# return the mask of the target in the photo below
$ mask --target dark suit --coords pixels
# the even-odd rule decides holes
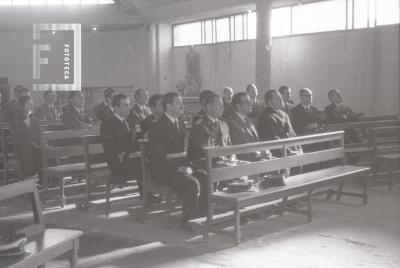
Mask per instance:
[[[252,119],[255,123],[256,121],[257,123],[258,119],[265,109],[264,103],[256,99],[256,100],[252,105],[252,110],[248,115],[248,117]]]
[[[41,181],[42,175],[41,171],[42,169],[41,152],[39,148],[41,144],[41,136],[42,130],[40,125],[40,121],[34,116],[30,116],[30,127],[24,122],[24,118],[16,114],[10,122],[10,132],[13,143],[17,161],[19,165],[20,171],[22,177],[32,175],[38,172],[40,181]]]
[[[104,102],[97,105],[93,108],[93,114],[97,120],[98,121],[101,123],[103,122],[114,114],[113,110],[107,105]]]
[[[54,105],[50,107],[50,106],[45,103],[39,107],[35,110],[35,116],[40,120],[53,120],[60,119],[61,117],[61,111],[55,106]]]
[[[149,131],[150,124],[155,123],[158,119],[152,114],[148,116],[147,116],[145,120],[141,123],[141,135],[137,138],[141,139],[144,138],[145,134]]]
[[[310,106],[308,110],[301,104],[299,104],[291,110],[290,117],[292,124],[294,130],[297,135],[305,135],[314,134],[316,130],[317,129],[311,130],[313,129],[306,129],[307,124],[309,124],[316,123],[319,127],[321,122],[320,122],[318,109],[314,106]]]
[[[73,130],[84,129],[89,128],[90,124],[90,119],[91,119],[88,113],[84,110],[80,112],[79,112],[70,104],[63,108],[62,122],[64,126],[65,129],[69,130]]]
[[[101,124],[100,131],[100,135],[108,165],[113,177],[114,182],[122,182],[135,176],[138,180],[139,191],[142,195],[142,186],[140,172],[140,163],[139,158],[132,159],[128,157],[130,152],[131,153],[139,151],[136,140],[135,127],[126,120],[129,126],[129,129],[117,116],[113,115],[107,119]]]
[[[233,107],[231,103],[224,102],[226,101],[223,98],[223,111],[222,118],[226,120],[227,120],[231,117],[234,112],[235,112]]]
[[[5,121],[11,121],[14,115],[18,113],[18,106],[17,101],[18,100],[14,99],[8,103],[5,108],[5,113],[4,117]]]
[[[340,104],[331,103],[331,104],[325,107],[325,112],[327,119],[327,123],[348,123],[352,121],[356,121],[357,118],[354,116],[354,112],[352,111],[350,107]],[[358,134],[352,129],[347,129],[349,130],[345,130],[345,142],[348,143],[357,143],[361,142],[361,140]]]
[[[225,146],[230,144],[229,130],[229,126],[224,120],[220,119],[216,119],[215,124],[206,114],[203,117],[199,119],[192,125],[191,134],[189,139],[188,152],[188,159],[191,161],[197,161],[201,159],[205,158],[205,153],[202,147],[213,146]]]
[[[199,180],[192,176],[178,172],[179,167],[188,167],[189,165],[186,157],[172,158],[167,157],[167,155],[185,152],[185,141],[186,131],[183,122],[179,119],[179,130],[165,114],[155,123],[150,125],[149,134],[150,168],[152,179],[171,185],[174,189],[182,198],[183,212],[182,221],[184,222],[198,216],[199,206],[200,184]],[[206,190],[204,194],[208,194]]]
[[[230,138],[233,145],[245,144],[247,143],[258,142],[259,140],[258,134],[253,122],[250,118],[246,117],[244,122],[236,112],[232,114],[232,115],[228,121],[229,127]],[[257,152],[239,155],[237,156],[239,159],[248,161],[252,162],[257,161],[263,158],[272,154],[268,151],[270,150],[266,150],[262,152]]]
[[[295,108],[294,107],[294,102],[291,100],[287,101],[289,102],[284,102],[284,110],[283,108],[284,112],[286,112],[289,116],[290,114],[291,109]]]
[[[204,109],[203,108],[194,116],[193,116],[191,125],[192,127],[195,123],[197,121],[202,118],[204,118],[202,117],[206,114]]]
[[[142,110],[136,103],[131,110],[127,118],[128,121],[135,126],[135,130],[139,137],[143,137],[144,134],[142,128],[141,130],[141,125],[144,120],[145,120],[147,116],[151,115],[151,110],[147,107],[145,106]]]

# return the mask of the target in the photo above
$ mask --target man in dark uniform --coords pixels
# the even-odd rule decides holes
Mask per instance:
[[[115,112],[112,116],[107,119],[101,124],[100,131],[100,135],[108,165],[109,168],[112,174],[113,182],[116,184],[123,184],[128,179],[135,177],[138,179],[139,194],[142,195],[142,183],[140,174],[140,152],[136,140],[136,133],[133,125],[126,120],[130,107],[130,99],[124,94],[116,94],[112,101],[112,106]]]
[[[116,94],[116,90],[113,88],[108,88],[104,90],[104,102],[101,103],[97,105],[93,108],[93,114],[97,122],[101,123],[105,121],[108,117],[111,117],[114,113],[114,111],[112,105],[112,99],[115,94]]]
[[[65,129],[69,130],[86,129],[91,127],[91,118],[87,112],[84,108],[85,101],[83,93],[80,91],[71,91],[69,95],[69,99],[70,103],[63,108],[62,122]]]
[[[320,131],[321,123],[319,116],[319,112],[317,108],[311,105],[312,103],[312,92],[309,88],[304,88],[299,90],[299,95],[301,103],[294,107],[291,111],[290,117],[294,130],[297,135],[307,135],[314,134]]]
[[[188,220],[196,218],[198,215],[200,188],[200,183],[194,176],[186,157],[185,142],[186,130],[184,125],[179,117],[183,112],[182,98],[175,92],[169,92],[164,95],[162,99],[163,108],[165,112],[156,123],[150,125],[149,134],[150,168],[151,178],[161,183],[165,183],[172,186],[177,193],[182,199],[183,210],[181,224],[181,228],[185,229],[189,229]]]
[[[281,94],[276,90],[270,90],[266,92],[264,99],[267,106],[264,112],[260,117],[257,126],[258,132],[261,140],[263,141],[281,139],[295,137],[296,135],[293,129],[289,116],[283,111],[283,100]],[[301,148],[288,148],[287,153],[289,155],[294,155],[301,154]],[[280,157],[280,152],[279,154],[278,151],[276,156]]]
[[[55,105],[57,97],[56,93],[52,90],[48,90],[43,93],[43,96],[45,103],[39,107],[35,110],[35,116],[40,120],[52,120],[61,119],[61,112]]]
[[[201,110],[192,118],[192,124],[190,125],[193,125],[198,119],[202,118],[205,114],[205,109],[204,100],[207,96],[216,94],[213,91],[209,90],[203,90],[199,95],[199,101],[201,106]]]
[[[223,105],[221,97],[215,94],[206,97],[204,101],[205,109],[205,115],[201,118],[194,122],[192,126],[191,133],[189,141],[188,150],[188,159],[191,161],[196,161],[204,159],[205,155],[203,147],[210,146],[225,146],[230,144],[229,127],[225,120],[221,119],[221,117],[223,110]]]
[[[347,123],[356,121],[363,114],[358,114],[353,112],[349,106],[345,106],[342,101],[341,92],[337,89],[333,89],[328,92],[328,97],[331,104],[325,107],[325,112],[327,119],[327,123]],[[345,131],[345,143],[357,143],[361,142],[359,135],[354,130],[350,129]]]
[[[232,104],[235,111],[232,115],[228,120],[230,137],[232,144],[236,145],[250,143],[259,141],[258,133],[252,120],[247,116],[252,110],[250,98],[246,92],[239,92],[234,95],[232,100]],[[239,159],[252,162],[261,160],[262,159],[270,159],[272,155],[269,150],[265,150],[257,152],[239,155],[237,156]]]
[[[246,88],[246,91],[250,98],[252,106],[252,111],[247,115],[255,122],[257,122],[259,117],[264,110],[264,103],[258,99],[258,91],[257,87],[253,84],[249,84]]]
[[[291,94],[292,94],[291,90],[288,86],[284,85],[282,85],[279,89],[280,94],[281,94],[283,99],[284,105],[283,111],[290,115],[290,111],[293,107],[294,109],[294,102],[291,98]]]
[[[223,108],[222,119],[223,117],[226,121],[233,113],[234,111],[231,101],[232,103],[232,98],[233,92],[232,88],[229,87],[225,87],[223,93]]]
[[[150,124],[154,123],[156,121],[163,115],[164,111],[162,104],[162,95],[160,94],[153,94],[149,99],[149,105],[151,110],[151,114],[147,116],[145,120],[141,123],[142,136],[138,138],[144,138],[146,135],[148,131]]]

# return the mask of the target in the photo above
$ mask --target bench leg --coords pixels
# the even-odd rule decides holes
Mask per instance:
[[[389,170],[388,175],[388,188],[389,192],[392,192],[393,190],[393,172],[394,174],[392,166]]]
[[[86,179],[86,192],[85,207],[85,211],[87,212],[89,211],[89,207],[91,196],[91,181],[88,176]]]
[[[144,223],[145,221],[148,210],[149,204],[149,192],[148,192],[145,190],[143,190],[143,203],[142,207],[143,211],[142,212],[141,223]],[[167,206],[169,206],[168,202],[168,198],[171,199],[169,198],[171,197],[167,197]],[[169,208],[167,209],[169,210]],[[169,213],[171,212],[167,212]]]
[[[307,212],[308,222],[311,222],[312,220],[312,190],[310,190],[309,192],[308,190],[307,200],[308,210]]]
[[[337,200],[338,202],[341,198],[342,192],[344,185],[344,184],[345,183],[341,182],[337,191]]]
[[[64,207],[66,202],[65,191],[65,183],[64,178],[60,178],[60,204],[62,208]]]
[[[235,242],[235,246],[238,246],[240,242],[241,237],[240,224],[240,210],[238,206],[236,206],[234,212],[234,218],[235,222],[234,224]]]
[[[111,184],[109,183],[107,183],[106,190],[106,211],[105,216],[108,217],[110,212],[111,206],[110,202],[111,188]]]
[[[282,200],[281,204],[279,206],[278,211],[277,209],[279,217],[282,217],[284,213],[284,211],[288,198],[289,197],[284,197]]]
[[[366,205],[367,205],[368,199],[368,181],[366,177],[364,178],[363,179],[363,204]]]
[[[203,238],[206,239],[208,238],[209,232],[209,231],[211,224],[214,212],[215,205],[216,204],[211,201],[210,201],[208,206],[208,210],[207,217],[203,232]]]
[[[331,189],[327,191],[327,194],[326,199],[329,200],[331,199],[335,192],[333,189]]]
[[[70,254],[69,260],[70,266],[71,268],[75,268],[77,267],[78,257],[77,252],[78,254],[79,244],[79,240],[77,239],[76,238],[73,242],[73,247]]]

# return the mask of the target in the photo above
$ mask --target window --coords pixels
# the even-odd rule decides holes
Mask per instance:
[[[317,32],[339,30],[344,30],[346,21],[346,0],[334,0],[332,1],[326,1],[299,5],[293,6],[293,34],[299,34]]]
[[[114,0],[0,0],[0,6],[25,6],[56,5],[87,5],[96,4],[100,5],[109,4],[115,4]]]
[[[291,33],[291,7],[287,7],[283,8],[277,8],[272,10],[271,15],[271,36],[274,37],[279,36],[290,35]]]
[[[320,32],[343,30],[349,30],[379,26],[380,25],[395,24],[399,23],[399,0],[323,0],[301,4],[296,4],[272,9],[271,14],[271,36],[273,37]],[[219,42],[246,40],[255,39],[257,35],[257,14],[253,10],[245,13],[219,18],[213,18],[185,24],[175,25],[173,32],[175,41],[174,46],[179,46],[205,44],[211,44]],[[112,1],[110,0],[96,0],[99,1]],[[49,1],[61,1],[59,0],[46,0]],[[1,1],[13,1],[11,0],[0,0]],[[13,0],[16,1],[27,1],[25,0]],[[66,1],[77,1],[75,0],[63,0]],[[30,0],[33,1],[43,1],[41,0]]]
[[[223,42],[230,41],[230,23],[229,18],[224,18],[220,19],[217,19],[216,22],[216,42]]]
[[[400,22],[399,15],[400,11],[399,0],[376,0],[376,23],[377,25],[381,25],[396,24]]]
[[[174,46],[179,46],[194,45],[201,44],[201,22],[193,22],[195,23],[191,23],[179,25],[174,27]]]

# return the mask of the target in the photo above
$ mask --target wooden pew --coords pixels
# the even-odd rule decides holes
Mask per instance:
[[[374,151],[374,158],[375,162],[373,179],[374,178],[376,182],[387,184],[389,191],[392,191],[394,182],[394,171],[400,169],[400,126],[398,126],[375,128],[372,129],[372,136]],[[386,170],[388,174],[387,180],[383,180],[378,177],[378,171],[381,169]]]
[[[3,164],[3,168],[0,172],[2,175],[4,184],[8,184],[9,177],[8,175],[9,171],[17,171],[17,178],[21,177],[20,176],[18,165],[13,152],[13,143],[10,134],[9,126],[9,122],[0,123],[0,144],[1,148],[0,155],[0,160]],[[47,120],[45,121],[40,121],[41,125],[44,130],[63,130],[63,125],[61,120]]]
[[[0,200],[3,200],[18,196],[25,194],[30,194],[30,196],[33,212],[34,224],[17,232],[22,233],[29,239],[24,249],[30,252],[29,256],[0,259],[0,267],[16,268],[35,267],[44,267],[46,262],[50,261],[66,253],[69,255],[70,267],[74,268],[77,267],[79,244],[79,237],[84,233],[80,231],[61,229],[45,228],[45,225],[42,214],[35,179],[29,179],[4,186],[0,187]]]
[[[371,122],[380,121],[395,120],[399,120],[399,116],[394,114],[392,115],[386,115],[376,116],[362,117],[358,118],[357,122]]]
[[[367,187],[365,177],[369,171],[370,167],[364,167],[345,165],[345,155],[343,131],[320,134],[273,141],[212,148],[205,148],[206,153],[208,178],[210,183],[209,208],[206,222],[203,233],[205,239],[210,231],[221,231],[212,228],[214,213],[214,207],[223,205],[233,211],[235,240],[236,246],[240,241],[240,222],[241,212],[252,206],[256,206],[260,204],[267,204],[272,201],[283,199],[280,210],[303,214],[307,215],[309,222],[312,218],[311,211],[311,198],[314,190],[330,186],[339,185],[338,190],[329,190],[329,196],[336,193],[338,201],[342,195],[361,197],[365,205],[367,201]],[[256,176],[260,174],[282,170],[293,167],[325,162],[330,161],[336,163],[340,161],[340,165],[289,177],[285,180],[286,186],[275,187],[264,189],[257,186],[254,192],[229,193],[224,191],[213,192],[214,183],[225,181],[244,176]],[[244,164],[238,166],[216,167],[212,166],[212,159],[224,156],[237,155],[266,149],[282,149],[285,153],[287,148],[293,146],[319,143],[328,142],[336,145],[331,148],[295,156],[284,156],[280,158]],[[290,197],[301,193],[307,193],[307,201],[308,207],[307,211],[284,207],[285,203]],[[343,192],[343,186],[346,181],[363,178],[363,193]]]
[[[48,186],[49,177],[58,178],[60,183],[60,203],[63,208],[67,199],[64,190],[64,178],[69,176],[82,177],[86,176],[86,168],[84,160],[85,151],[82,138],[86,136],[99,136],[99,129],[95,128],[90,129],[75,130],[53,131],[43,132],[42,137],[42,149],[43,183],[44,190],[48,190]],[[92,167],[93,169],[100,168],[104,168],[106,164],[100,164]],[[50,164],[51,162],[55,162],[55,164]]]
[[[94,196],[105,195],[106,203],[106,210],[105,214],[107,218],[111,210],[111,201],[110,203],[111,194],[115,193],[119,195],[134,192],[136,189],[136,183],[128,180],[126,185],[120,189],[115,188],[112,179],[112,175],[108,167],[104,153],[103,146],[100,140],[99,134],[91,136],[83,137],[85,166],[86,189],[86,194],[84,197],[84,205],[87,211],[89,208],[90,202]],[[79,199],[83,199],[78,195],[75,199],[78,207],[80,206]],[[105,186],[105,190],[103,192],[99,186]]]
[[[352,129],[358,132],[362,138],[362,142],[358,143],[353,143],[345,144],[345,151],[347,157],[356,156],[370,157],[369,161],[367,160],[364,164],[368,165],[372,165],[374,160],[373,158],[374,150],[373,139],[371,131],[374,128],[379,128],[395,126],[399,125],[400,121],[396,120],[386,120],[382,121],[375,121],[357,122],[337,124],[327,124],[323,126],[326,131],[330,131],[347,130]]]

